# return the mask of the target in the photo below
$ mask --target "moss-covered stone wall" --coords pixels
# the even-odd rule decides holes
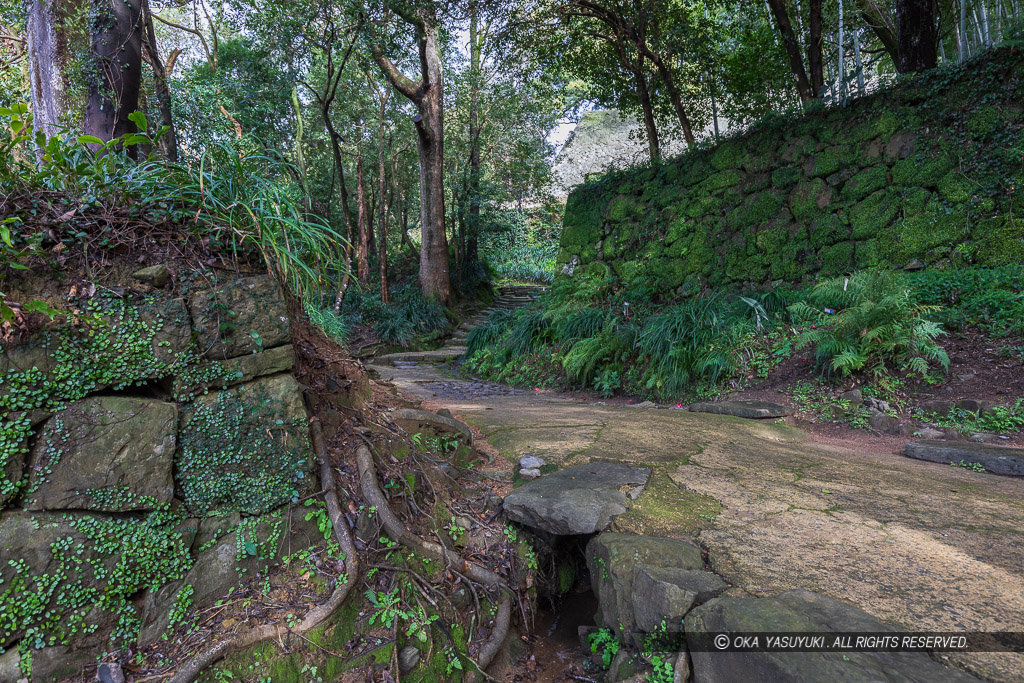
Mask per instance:
[[[879,266],[900,267],[954,262],[996,265],[1024,261],[1024,52],[1002,48],[970,62],[928,73],[846,107],[767,122],[713,148],[692,151],[663,164],[607,174],[600,181],[579,187],[568,197],[559,258],[564,276],[585,273],[631,280],[648,276],[664,297],[686,284],[701,286],[756,286],[776,280],[794,281]]]

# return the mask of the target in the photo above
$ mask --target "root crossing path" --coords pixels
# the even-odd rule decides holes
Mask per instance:
[[[445,364],[463,352],[458,344],[427,354],[400,354],[379,358],[375,370],[409,397],[442,406],[475,427],[512,463],[530,453],[560,468],[597,459],[649,465],[654,471],[643,494],[614,523],[615,530],[696,539],[707,550],[713,569],[733,585],[737,594],[764,596],[802,587],[849,603],[907,631],[966,632],[1019,631],[1024,623],[1024,479],[977,473],[960,468],[908,459],[884,448],[855,450],[817,443],[797,427],[673,409],[618,406],[453,377]],[[1024,655],[1003,653],[950,654],[948,662],[991,680],[1024,681]]]

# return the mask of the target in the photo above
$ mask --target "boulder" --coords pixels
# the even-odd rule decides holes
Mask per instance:
[[[704,571],[683,569],[678,567],[660,567],[636,566],[634,570],[631,596],[636,630],[642,633],[652,633],[664,626],[667,633],[681,632],[683,617],[691,608],[719,595],[729,587],[717,574]]]
[[[703,571],[703,561],[699,547],[689,542],[666,538],[606,532],[591,539],[585,551],[592,587],[599,604],[598,624],[612,629],[621,642],[636,643],[639,630],[634,609],[634,574],[644,583],[638,600],[644,599],[643,586],[650,587],[650,583],[671,583],[660,579],[677,578],[674,574],[659,573],[659,569],[687,570],[698,572]],[[662,606],[656,605],[644,612],[642,619],[653,620],[652,613]],[[667,593],[667,586],[658,586],[651,589]],[[697,591],[688,591],[695,594],[686,609],[697,599]],[[661,615],[656,620],[660,626]]]
[[[172,469],[176,440],[178,410],[174,404],[154,400],[119,396],[96,396],[72,403],[47,421],[32,451],[28,493],[24,508],[31,510],[80,509],[121,512],[152,509],[171,500],[174,492]]]
[[[750,419],[769,419],[790,416],[795,412],[793,408],[765,401],[754,401],[738,400],[735,401],[699,402],[689,406],[690,412],[698,412],[728,415]]]
[[[409,674],[419,663],[421,658],[419,650],[414,646],[410,645],[401,649],[398,655],[399,672],[403,675]]]
[[[972,442],[956,442],[923,440],[908,443],[905,450],[906,456],[917,459],[946,464],[979,464],[991,473],[1012,476],[1024,476],[1024,449],[1002,447]]]
[[[769,598],[716,598],[692,610],[685,619],[686,642],[691,655],[694,680],[703,683],[732,683],[736,681],[771,681],[781,683],[832,683],[839,681],[852,683],[907,682],[926,683],[933,681],[960,683],[978,680],[964,672],[944,667],[922,653],[898,652],[758,652],[718,652],[711,641],[711,634],[726,632],[739,633],[795,633],[818,635],[839,632],[851,633],[898,634],[898,630],[855,607],[808,591],[796,590]]]
[[[621,488],[645,485],[651,471],[649,467],[636,467],[623,463],[593,462],[571,467],[546,475],[517,488],[505,498],[503,504],[506,516],[511,520],[558,535],[591,534],[607,529],[614,518],[627,510],[627,499]]]
[[[391,412],[391,419],[410,434],[418,433],[425,429],[429,429],[439,433],[455,434],[466,446],[473,446],[473,437],[470,428],[464,423],[452,417],[417,409],[404,408]]]
[[[526,469],[522,469],[519,471],[519,475],[522,479],[531,480],[539,479],[542,475],[540,470],[536,468],[528,468]]]
[[[132,274],[132,279],[147,285],[155,287],[163,287],[171,282],[171,275],[169,270],[166,265],[159,264],[140,269]]]
[[[871,428],[883,434],[905,436],[908,431],[907,427],[897,418],[886,414],[875,409],[872,409],[868,419]]]
[[[190,403],[183,412],[175,460],[176,482],[186,505],[192,515],[202,517],[213,511],[224,514],[236,511],[251,515],[260,514],[304,495],[313,489],[313,461],[305,408],[300,387],[290,374],[278,374],[222,391],[211,392]]]
[[[257,352],[287,343],[292,338],[287,305],[282,289],[276,280],[266,275],[261,275],[229,281],[215,287],[194,292],[189,299],[189,306],[201,353],[211,360],[222,360]]]

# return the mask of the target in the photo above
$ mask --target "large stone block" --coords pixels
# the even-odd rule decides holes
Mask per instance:
[[[313,484],[313,462],[306,414],[301,389],[291,374],[278,374],[222,391],[211,392],[189,404],[183,413],[175,461],[176,482],[188,509],[196,516],[203,516],[212,511],[260,514],[293,500],[310,491]]]
[[[142,598],[140,607],[141,617],[140,644],[145,645],[157,641],[170,627],[170,613],[175,604],[187,602],[194,608],[207,606],[227,595],[231,588],[238,586],[250,577],[278,565],[288,556],[299,552],[324,539],[315,521],[305,519],[308,508],[286,508],[258,518],[249,518],[234,525],[232,530],[206,542],[196,557],[192,568],[179,580],[166,584],[158,590],[147,594]]]
[[[24,508],[31,510],[81,509],[120,512],[151,509],[172,499],[174,491],[172,468],[176,439],[178,411],[174,404],[154,400],[117,396],[97,396],[78,401],[57,413],[46,422],[32,452],[28,491]]]
[[[715,652],[709,633],[780,633],[818,635],[840,632],[850,633],[899,634],[898,630],[855,607],[808,591],[789,591],[773,598],[716,598],[690,612],[685,619],[686,640],[691,654],[694,680],[703,683],[732,683],[736,681],[771,681],[781,683],[832,683],[836,681],[855,683],[901,682],[929,683],[935,681],[958,683],[978,680],[963,672],[945,667],[919,652]]]
[[[236,357],[281,345],[290,341],[291,332],[286,300],[278,282],[269,276],[255,276],[231,281],[213,288],[197,291],[190,296],[189,305],[201,353],[211,360],[220,360]]]
[[[595,537],[588,543],[585,553],[592,586],[600,607],[599,624],[612,629],[620,640],[627,643],[636,643],[639,628],[636,622],[633,597],[635,569],[673,569],[695,571],[703,571],[703,562],[700,549],[692,543],[668,538],[606,532]],[[653,575],[663,579],[656,570]]]

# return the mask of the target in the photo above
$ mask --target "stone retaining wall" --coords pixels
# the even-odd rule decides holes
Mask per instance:
[[[104,650],[157,639],[171,627],[175,608],[216,600],[244,579],[322,536],[301,514],[292,519],[289,506],[317,489],[302,389],[291,374],[295,361],[286,302],[279,284],[267,276],[237,278],[181,296],[153,284],[68,302],[76,314],[1,350],[0,357],[0,549],[0,671],[7,671],[18,659],[37,681],[78,672]]]

